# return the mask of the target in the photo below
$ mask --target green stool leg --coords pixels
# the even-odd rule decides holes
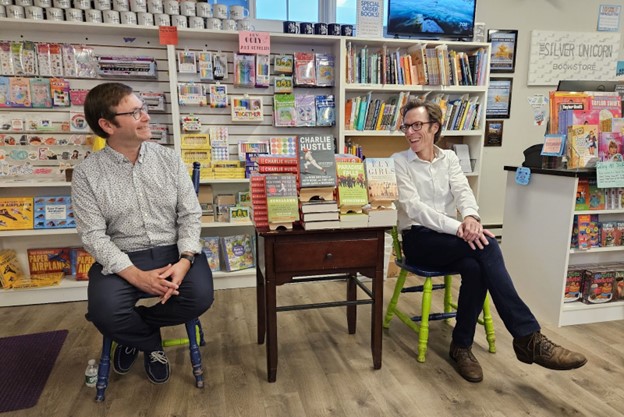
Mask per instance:
[[[429,331],[429,316],[431,305],[432,286],[432,281],[430,277],[426,277],[423,286],[422,306],[421,321],[419,326],[418,339],[418,349],[417,362],[425,362]]]
[[[490,311],[489,294],[486,294],[486,296],[483,307],[483,324],[485,329],[486,337],[489,347],[489,353],[496,353],[495,339],[496,341],[492,317]]]
[[[396,309],[399,297],[404,286],[407,274],[407,271],[401,270],[397,279],[394,290],[393,295],[389,303],[383,324],[383,328],[389,328],[390,323],[393,318],[395,314]]]

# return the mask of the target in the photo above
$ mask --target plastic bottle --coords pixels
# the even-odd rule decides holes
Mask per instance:
[[[98,376],[98,369],[96,365],[96,361],[93,359],[88,360],[88,365],[85,371],[85,386],[92,388],[96,387]]]

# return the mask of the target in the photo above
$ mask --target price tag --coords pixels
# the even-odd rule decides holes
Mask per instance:
[[[178,32],[176,26],[159,26],[159,41],[160,45],[178,45]]]

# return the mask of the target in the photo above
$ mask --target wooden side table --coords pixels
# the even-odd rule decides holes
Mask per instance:
[[[266,342],[268,381],[275,382],[278,362],[277,331],[277,312],[326,307],[347,306],[347,322],[349,334],[354,334],[356,330],[357,304],[372,304],[371,315],[371,346],[374,370],[381,368],[382,339],[383,282],[385,228],[376,228],[344,229],[309,231],[301,230],[279,231],[257,230],[257,294],[258,344],[264,343],[266,334]],[[283,306],[277,306],[276,286],[292,282],[311,282],[325,280],[335,280],[337,276],[329,277],[325,274],[344,274],[347,278],[347,300],[343,301]],[[357,276],[357,272],[372,279],[372,291],[361,283]],[[369,298],[357,300],[357,290],[358,285]]]

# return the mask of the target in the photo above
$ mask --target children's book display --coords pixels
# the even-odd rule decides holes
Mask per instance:
[[[254,242],[252,236],[253,235],[245,234],[221,237],[220,240],[223,269],[228,272],[246,269],[255,267],[254,250]]]

